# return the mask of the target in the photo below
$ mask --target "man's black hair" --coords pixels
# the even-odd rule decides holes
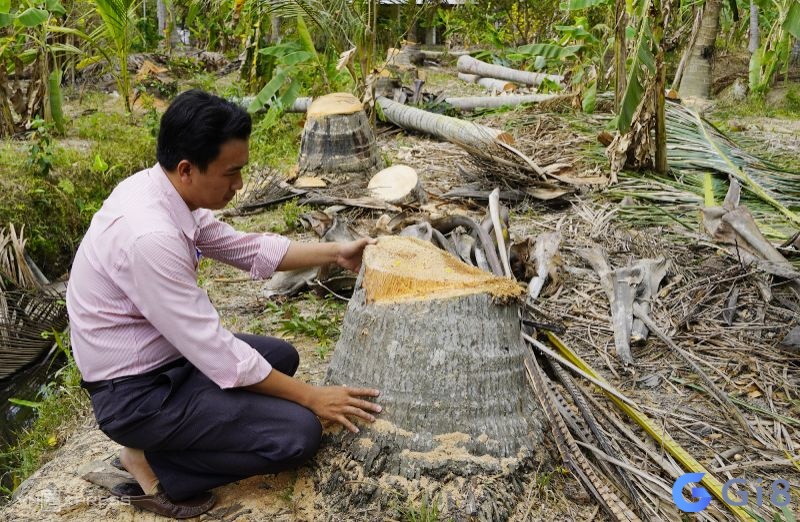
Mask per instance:
[[[173,171],[181,160],[188,160],[202,171],[217,157],[223,144],[232,139],[248,140],[252,127],[250,115],[240,106],[216,96],[197,89],[193,89],[184,92],[177,96],[161,118],[156,154],[159,164],[166,170]]]

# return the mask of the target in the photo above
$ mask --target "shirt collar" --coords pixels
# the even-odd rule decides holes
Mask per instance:
[[[169,211],[183,232],[190,240],[194,240],[198,226],[193,213],[179,194],[168,178],[166,172],[160,164],[156,163],[149,173],[151,179],[157,186],[164,197],[164,201]]]

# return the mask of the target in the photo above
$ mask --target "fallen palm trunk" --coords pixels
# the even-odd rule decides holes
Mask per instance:
[[[523,71],[511,68],[487,63],[466,55],[459,58],[457,64],[458,72],[476,75],[482,77],[495,78],[531,86],[539,86],[543,81],[547,80],[560,85],[564,80],[563,76]]]
[[[468,83],[475,83],[491,91],[498,91],[502,92],[509,91],[513,91],[516,87],[515,83],[493,78],[485,78],[475,75],[463,73],[459,73],[458,76],[459,79]]]
[[[532,470],[535,452],[543,438],[543,419],[525,379],[522,365],[526,348],[521,341],[517,302],[522,292],[516,283],[470,267],[428,243],[410,238],[387,236],[365,250],[360,285],[349,305],[327,378],[328,383],[380,388],[383,412],[373,425],[364,425],[358,435],[341,431],[331,434],[335,447],[329,462],[334,471],[323,475],[322,486],[343,509],[359,509],[394,499],[398,491],[412,496],[434,490],[442,492],[435,502],[443,519],[507,520],[526,493],[525,470]],[[375,484],[390,484],[392,488],[375,488]]]
[[[479,109],[485,109],[496,108],[506,106],[516,106],[527,103],[539,103],[559,99],[568,99],[572,96],[549,94],[529,94],[527,95],[478,96],[474,97],[451,97],[445,98],[445,102],[460,111],[467,112]]]
[[[436,114],[395,102],[384,97],[378,97],[377,101],[385,118],[390,122],[405,129],[428,134],[442,140],[450,142],[465,148],[468,152],[495,160],[498,143],[512,144],[515,140],[509,133],[474,123],[447,116]]]

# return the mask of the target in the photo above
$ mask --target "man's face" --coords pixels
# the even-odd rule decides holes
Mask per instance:
[[[249,155],[249,149],[247,140],[231,139],[223,144],[218,155],[208,166],[205,172],[200,172],[196,166],[191,167],[190,182],[184,197],[191,210],[198,208],[204,208],[214,210],[224,208],[243,185],[241,173],[242,168],[248,163]]]

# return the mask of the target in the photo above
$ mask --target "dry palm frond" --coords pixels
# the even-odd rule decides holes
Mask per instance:
[[[18,235],[13,225],[9,225],[7,229],[0,230],[0,288],[3,288],[3,278],[12,285],[19,288],[39,288],[39,282],[26,259],[24,250],[26,241],[23,236],[24,226]]]
[[[530,350],[526,350],[525,363],[530,383],[534,390],[550,423],[556,445],[570,471],[576,475],[580,482],[610,516],[616,521],[639,521],[640,519],[617,495],[607,483],[593,468],[578,447],[557,407],[557,403],[548,386],[548,380],[533,354]]]
[[[42,337],[42,333],[53,330],[63,331],[67,324],[66,312],[62,296],[50,292],[41,286],[44,279],[33,264],[29,262],[24,251],[25,243],[22,232],[18,234],[12,224],[6,229],[0,230],[0,379],[8,376],[37,359],[43,351],[50,347],[51,341]]]
[[[223,215],[233,215],[244,214],[258,210],[273,204],[293,198],[297,195],[285,181],[285,176],[273,169],[268,169],[262,172],[253,172],[242,190],[234,199],[231,209],[224,211]]]
[[[42,333],[55,330],[62,331],[68,322],[62,297],[38,291],[18,289],[0,291],[0,379],[7,377],[35,360],[52,345],[51,340],[42,337]]]

